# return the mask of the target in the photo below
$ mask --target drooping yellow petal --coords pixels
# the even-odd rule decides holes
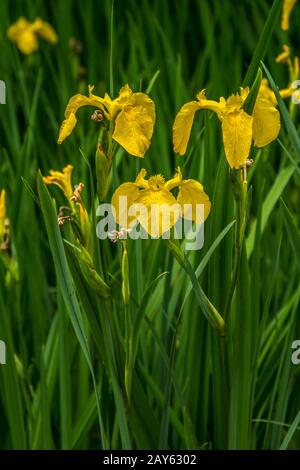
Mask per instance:
[[[74,113],[70,113],[68,117],[62,122],[59,132],[57,143],[60,144],[71,134],[77,122],[77,119]]]
[[[89,96],[88,96],[81,94],[77,94],[70,98],[65,111],[65,115],[66,119],[71,113],[76,113],[78,109],[84,106],[89,106],[87,105],[98,107],[102,107],[104,100],[101,98],[94,95],[93,95],[90,90]],[[92,87],[90,87],[91,91]]]
[[[153,117],[145,107],[141,106],[126,106],[116,117],[113,139],[117,142],[129,153],[138,157],[143,157],[150,145],[154,127],[154,122]]]
[[[267,100],[263,98],[258,97],[255,104],[253,112],[253,137],[254,145],[258,147],[263,147],[267,145],[277,138],[280,131],[280,115],[278,110]]]
[[[182,107],[176,116],[173,126],[173,147],[175,152],[181,155],[185,155],[190,136],[193,123],[196,111],[200,109],[199,103],[196,101],[192,101],[183,105]]]
[[[153,185],[151,188],[140,190],[139,195],[135,201],[134,208],[137,214],[137,219],[146,232],[150,234],[152,237],[157,238],[161,236],[171,228],[174,226],[181,214],[180,207],[172,193],[163,187],[156,188],[155,190]]]
[[[58,38],[56,33],[55,31],[49,23],[44,21],[40,18],[35,18],[37,19],[33,22],[32,27],[33,31],[35,32],[46,40],[52,44],[56,44],[58,42]]]
[[[282,11],[282,15],[281,26],[282,30],[286,30],[285,31],[289,29],[289,19],[292,11],[297,1],[298,0],[284,0],[283,3]]]
[[[89,96],[81,94],[77,94],[70,98],[65,111],[65,119],[61,125],[57,142],[60,144],[71,134],[77,122],[75,114],[78,110],[80,108],[84,106],[92,106],[100,108],[104,111],[103,105],[106,104],[106,100],[97,96],[92,94],[93,87],[89,86]]]
[[[182,106],[180,110],[177,114],[173,126],[173,143],[174,151],[181,155],[185,154],[190,136],[193,123],[196,111],[200,109],[207,109],[212,111],[218,114],[219,116],[225,104],[221,99],[219,103],[213,100],[208,100],[205,95],[205,90],[201,90],[197,95],[197,101],[193,101],[189,102]]]
[[[211,203],[208,196],[204,191],[202,184],[197,181],[192,179],[188,179],[181,182],[177,199],[182,208],[182,216],[188,220],[192,220],[199,224],[203,223],[207,218],[209,214],[211,207]],[[203,206],[203,218],[201,210],[197,206]]]
[[[62,172],[53,170],[49,171],[50,175],[42,178],[45,184],[54,184],[60,188],[64,193],[67,198],[70,199],[73,193],[72,185],[71,180],[72,172],[74,168],[73,166],[69,164],[65,167],[64,167]]]
[[[112,197],[111,203],[114,208],[115,212],[115,218],[117,223],[123,228],[129,228],[132,222],[137,219],[133,216],[129,215],[129,210],[133,205],[139,195],[140,190],[137,183],[127,182],[122,184],[117,188]]]
[[[233,112],[224,113],[222,123],[222,131],[225,154],[231,168],[240,168],[246,161],[248,159],[252,140],[252,131],[253,117],[249,115],[242,110],[232,111]]]

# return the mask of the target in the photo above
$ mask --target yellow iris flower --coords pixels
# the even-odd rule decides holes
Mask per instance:
[[[204,212],[204,221],[208,216],[211,208],[211,204],[208,196],[204,191],[203,186],[197,181],[193,179],[184,180],[179,166],[173,178],[167,181],[160,175],[151,176],[149,179],[145,179],[146,174],[146,170],[142,169],[134,182],[127,182],[120,185],[113,195],[111,203],[115,210],[116,222],[124,228],[128,229],[137,222],[153,237],[157,238],[167,231],[172,228],[180,217],[199,223],[203,222],[202,214],[197,210],[199,205],[203,206]],[[171,191],[175,188],[179,188],[176,199]]]
[[[173,127],[173,139],[174,151],[181,155],[185,154],[190,136],[192,126],[196,111],[203,109],[208,109],[215,112],[221,122],[224,147],[226,157],[231,168],[239,168],[243,166],[248,158],[252,143],[258,147],[263,147],[267,145],[277,137],[280,130],[280,116],[278,111],[272,102],[266,99],[263,93],[259,92],[253,111],[252,115],[247,114],[243,109],[244,104],[249,92],[248,88],[240,88],[240,92],[235,95],[230,96],[227,100],[222,96],[219,101],[207,100],[204,89],[197,96],[197,101],[192,101],[187,103],[181,108],[176,117]]]
[[[297,1],[298,0],[284,0],[283,3],[282,12],[281,29],[285,31],[289,29],[289,19],[292,11]]]
[[[282,49],[284,50],[279,54],[277,55],[276,60],[275,58],[276,63],[285,63],[289,61],[291,53],[291,49],[290,48],[287,44],[283,44]]]
[[[6,222],[6,195],[5,190],[2,190],[0,193],[0,243],[2,243],[4,239]]]
[[[72,196],[73,192],[72,186],[71,179],[73,168],[73,166],[69,164],[63,168],[62,172],[53,170],[50,170],[50,175],[48,176],[43,177],[43,179],[44,183],[48,185],[50,184],[54,184],[60,188],[64,193],[69,200]]]
[[[118,98],[112,100],[107,93],[103,98],[92,94],[93,87],[89,85],[89,96],[78,94],[70,99],[65,111],[65,119],[61,126],[58,139],[59,144],[63,142],[72,132],[76,124],[77,119],[75,114],[80,107],[88,105],[94,106],[101,110],[105,117],[110,121],[114,123],[112,138],[122,146],[128,153],[138,157],[143,157],[150,145],[154,127],[155,119],[155,106],[153,101],[145,94],[140,92],[133,93],[128,84],[121,88]]]
[[[36,51],[39,46],[38,39],[40,36],[52,44],[56,44],[58,40],[56,33],[50,24],[44,21],[40,18],[36,18],[34,22],[29,22],[25,17],[20,17],[17,21],[8,28],[7,33],[8,38],[13,42],[15,42],[20,51],[26,54],[30,54]]]

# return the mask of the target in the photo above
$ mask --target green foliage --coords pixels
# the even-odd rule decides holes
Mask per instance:
[[[299,307],[299,265],[300,245],[299,108],[282,101],[276,89],[288,87],[287,65],[274,63],[283,43],[292,43],[295,50],[300,47],[297,31],[298,20],[291,19],[290,32],[281,32],[279,20],[281,1],[141,0],[114,0],[80,0],[0,0],[0,79],[6,81],[6,105],[0,105],[0,190],[6,188],[11,242],[11,252],[0,251],[0,339],[6,342],[7,365],[0,365],[0,449],[159,449],[300,449],[300,368],[291,363],[291,343],[300,336]],[[212,202],[212,211],[205,225],[204,249],[184,253],[180,249],[176,259],[163,240],[128,240],[122,269],[122,245],[96,239],[96,205],[103,178],[108,186],[107,202],[120,182],[133,181],[141,167],[170,179],[179,164],[186,177],[201,181]],[[212,99],[236,93],[242,84],[253,88],[247,105],[252,109],[263,72],[277,96],[282,124],[281,137],[266,148],[251,150],[255,163],[249,171],[247,200],[248,224],[242,228],[239,247],[233,233],[240,228],[230,184],[230,172],[224,155],[219,122],[206,111],[196,117],[186,157],[175,156],[171,146],[173,122],[178,109],[204,87]],[[55,142],[68,99],[77,92],[86,93],[88,84],[94,84],[96,94],[115,93],[127,82],[133,90],[147,92],[156,103],[156,124],[151,147],[142,160],[118,150],[112,165],[112,174],[108,185],[106,166],[101,154],[94,163],[99,134],[98,124],[90,119],[91,109],[79,109],[76,130],[61,146]],[[60,170],[68,163],[74,165],[73,184],[85,183],[82,196],[91,220],[90,254],[75,241],[69,222],[60,228],[57,223],[57,208],[68,203],[57,188],[45,186],[42,179],[51,169]],[[39,51],[29,56],[22,55],[6,36],[6,29],[21,15],[33,21],[38,15],[55,27],[60,42],[54,46],[41,39]],[[218,335],[205,318],[222,318],[226,310],[226,336]],[[239,249],[235,280],[233,249]],[[299,19],[298,6],[293,14]]]

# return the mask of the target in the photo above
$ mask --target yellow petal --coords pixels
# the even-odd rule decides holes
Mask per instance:
[[[160,189],[152,189],[152,188],[140,190],[139,195],[135,202],[134,207],[137,214],[137,219],[146,232],[150,234],[152,237],[157,238],[174,226],[180,215],[181,214],[180,207],[172,193],[167,190],[163,187],[158,188]]]
[[[60,188],[64,193],[67,198],[70,199],[73,193],[72,185],[71,180],[72,172],[74,168],[73,166],[69,164],[65,167],[64,167],[62,172],[53,170],[49,171],[50,175],[42,178],[45,184],[54,184]]]
[[[106,100],[97,96],[92,94],[93,87],[89,86],[89,96],[81,94],[77,94],[70,98],[65,111],[65,119],[62,124],[60,128],[58,140],[57,142],[60,144],[71,134],[77,122],[75,114],[79,108],[90,105],[100,108],[104,113],[104,104],[106,104]]]
[[[197,94],[198,101],[193,101],[189,102],[182,106],[175,119],[173,126],[173,143],[174,151],[180,154],[180,155],[184,155],[186,151],[191,132],[192,126],[196,111],[200,109],[207,109],[217,113],[219,115],[225,105],[222,101],[218,102],[211,100],[206,99],[205,90],[203,90]]]
[[[169,190],[171,190],[180,185],[182,181],[182,175],[180,167],[179,166],[176,170],[176,172],[173,178],[169,180],[165,183],[165,188]]]
[[[270,88],[268,80],[265,78],[263,78],[259,89],[258,98],[265,98],[263,99],[269,100],[270,103],[275,105],[277,102],[274,92]]]
[[[263,147],[267,145],[277,138],[280,130],[280,116],[279,112],[268,100],[258,97],[253,111],[253,138],[254,144],[258,147]]]
[[[84,106],[89,106],[87,105],[98,107],[102,107],[104,100],[104,99],[92,94],[91,91],[90,92],[89,96],[88,96],[81,94],[77,94],[70,98],[65,111],[65,115],[66,119],[71,113],[76,113],[78,109]]]
[[[289,28],[289,21],[290,15],[295,5],[297,0],[284,0],[283,4],[282,13],[282,17],[281,26],[282,30],[288,30]]]
[[[178,203],[181,205],[183,217],[187,219],[192,220],[199,224],[204,222],[207,218],[209,214],[211,207],[211,203],[208,196],[204,191],[203,186],[198,181],[191,179],[183,180],[179,188],[179,192],[177,198]],[[204,221],[202,218],[202,213],[199,212],[197,205],[203,205],[204,214]]]
[[[275,58],[276,63],[282,63],[287,62],[290,56],[290,47],[287,45],[285,44],[281,47],[283,48],[283,52],[282,52]]]
[[[173,126],[173,144],[174,152],[184,155],[186,152],[187,147],[191,132],[192,126],[194,120],[195,114],[200,108],[199,102],[195,101],[191,101],[182,106],[182,107],[176,116]]]
[[[8,28],[7,33],[8,38],[13,41],[17,39],[18,35],[25,30],[29,28],[30,28],[30,24],[26,18],[24,17],[20,17],[19,19]]]
[[[252,140],[252,129],[253,117],[249,115],[242,110],[226,113],[223,115],[222,126],[222,131],[225,154],[231,168],[240,168],[246,161],[248,159]]]
[[[119,143],[128,153],[138,157],[143,157],[150,145],[154,127],[154,122],[153,117],[145,107],[141,106],[127,106],[116,116],[115,127],[113,135],[113,139]]]
[[[142,169],[138,174],[136,178],[135,182],[138,187],[144,188],[148,187],[148,182],[145,178],[147,171],[144,169]]]
[[[155,109],[155,105],[152,99],[147,95],[143,93],[139,92],[138,93],[134,93],[135,103],[135,105],[144,107],[148,112],[154,123],[156,118]]]
[[[17,35],[16,42],[17,46],[20,50],[22,52],[25,54],[30,54],[36,51],[39,47],[37,39],[34,33],[31,29],[27,29]]]
[[[226,102],[223,97],[221,97],[219,102],[212,100],[207,99],[205,93],[205,89],[202,89],[197,95],[198,103],[200,108],[202,109],[206,109],[210,110],[214,112],[219,116],[219,115],[226,103]]]
[[[129,228],[131,224],[136,218],[128,214],[130,208],[134,203],[139,195],[139,189],[137,184],[131,182],[127,182],[120,185],[114,193],[112,197],[111,203],[115,210],[115,218],[117,223],[123,228]]]
[[[32,29],[40,36],[52,44],[56,44],[58,42],[58,38],[56,33],[55,31],[49,23],[44,21],[40,18],[37,18],[32,25]]]
[[[128,84],[126,84],[120,89],[118,99],[117,97],[115,101],[117,101],[121,103],[126,102],[128,105],[128,99],[133,96],[133,93],[131,89]]]
[[[70,113],[68,117],[62,122],[59,132],[57,143],[60,144],[71,134],[76,124],[77,120],[77,119],[74,113]]]

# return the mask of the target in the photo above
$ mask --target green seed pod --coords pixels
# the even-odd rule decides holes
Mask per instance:
[[[105,200],[108,187],[108,183],[110,167],[110,164],[102,147],[99,145],[96,152],[96,167],[97,187],[97,191],[100,202]]]
[[[110,288],[105,282],[95,269],[93,265],[93,262],[90,255],[86,249],[82,246],[80,246],[80,249],[75,251],[78,255],[78,260],[84,277],[86,281],[93,290],[101,297],[106,299],[110,297]]]
[[[110,170],[110,163],[107,154],[108,142],[107,130],[103,127],[102,127],[99,135],[96,153],[95,159],[96,167],[97,191],[100,202],[104,201],[107,192],[108,186],[108,182]]]
[[[122,259],[122,295],[124,304],[129,304],[130,296],[130,292],[129,273],[129,269],[128,254],[125,242],[123,242]]]

